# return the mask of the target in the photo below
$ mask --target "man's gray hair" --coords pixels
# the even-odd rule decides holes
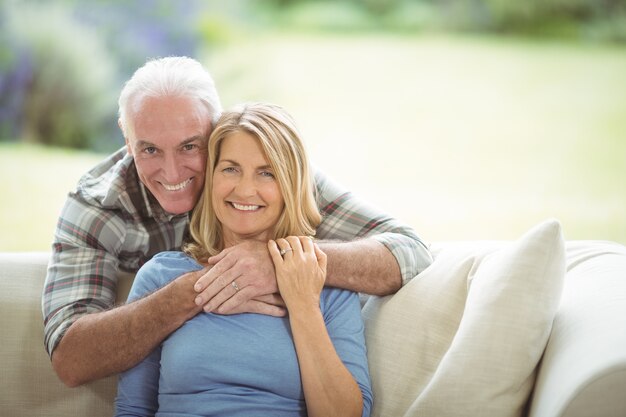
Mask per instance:
[[[213,78],[205,68],[197,61],[191,58],[184,57],[167,57],[150,60],[136,71],[133,75],[125,84],[120,94],[118,104],[120,125],[125,136],[128,128],[127,121],[128,111],[131,106],[137,106],[144,97],[163,97],[170,96],[196,98],[205,105],[211,118],[212,125],[214,127],[222,112],[222,108]]]

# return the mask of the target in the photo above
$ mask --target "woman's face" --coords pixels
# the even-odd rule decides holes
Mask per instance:
[[[222,140],[220,147],[220,156],[214,169],[212,201],[216,216],[222,224],[225,247],[234,245],[244,240],[250,239],[266,241],[272,237],[272,232],[284,207],[284,201],[277,181],[258,140],[247,132],[235,132]]]

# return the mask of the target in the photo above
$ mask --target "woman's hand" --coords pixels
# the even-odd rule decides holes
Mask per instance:
[[[361,416],[363,407],[363,400],[361,391],[354,378],[338,355],[328,332],[320,306],[320,295],[325,282],[327,261],[326,256],[309,237],[289,237],[268,242],[268,248],[275,267],[278,288],[289,312],[289,319],[300,369],[302,383],[308,415],[312,417],[347,416]]]
[[[312,307],[319,308],[320,294],[325,282],[327,261],[326,256],[310,238],[305,236],[291,236],[284,239],[270,240],[267,245],[275,267],[278,289],[289,311],[299,307]],[[281,250],[285,252],[281,256]]]

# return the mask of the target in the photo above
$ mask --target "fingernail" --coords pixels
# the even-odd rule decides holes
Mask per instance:
[[[195,300],[195,304],[199,306],[202,305],[202,297],[196,297]]]
[[[194,290],[197,291],[201,291],[201,286],[200,284],[196,284],[194,287]]]

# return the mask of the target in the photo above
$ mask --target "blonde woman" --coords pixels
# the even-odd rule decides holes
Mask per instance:
[[[359,301],[356,293],[334,288],[324,288],[326,272],[326,256],[311,239],[321,219],[315,200],[312,177],[304,147],[291,117],[279,106],[251,103],[223,113],[209,140],[205,188],[190,222],[191,242],[185,246],[185,252],[167,252],[157,255],[138,271],[129,299],[134,299],[151,293],[185,272],[206,267],[208,258],[246,240],[266,241],[274,263],[279,291],[288,312],[287,318],[255,314],[223,315],[202,312],[185,323],[138,365],[120,376],[115,415],[272,416],[368,416],[372,401]],[[236,277],[230,284],[233,292],[251,290],[238,285]]]

